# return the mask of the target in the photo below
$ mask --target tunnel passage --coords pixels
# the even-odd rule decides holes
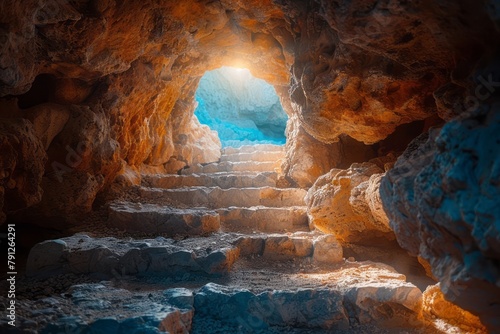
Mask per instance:
[[[205,124],[217,131],[223,147],[228,146],[237,147],[246,144],[274,144],[281,145],[285,143],[285,130],[288,117],[284,111],[279,99],[273,86],[261,79],[255,78],[248,69],[228,67],[222,67],[212,71],[206,72],[200,81],[196,94],[197,107],[195,113],[200,123]]]
[[[289,118],[283,164],[265,172],[276,177],[229,178],[249,184],[282,181],[273,170],[280,169],[287,179],[278,186],[306,188],[316,185],[311,192],[308,216],[318,213],[316,221],[338,222],[339,211],[353,232],[335,236],[350,242],[364,242],[378,230],[397,239],[399,245],[426,260],[447,295],[463,307],[479,314],[492,331],[498,331],[497,312],[499,288],[487,280],[499,275],[484,268],[498,268],[498,211],[488,209],[497,207],[498,195],[497,151],[485,149],[498,133],[498,44],[500,28],[497,8],[488,0],[483,7],[470,0],[430,2],[390,1],[335,2],[322,0],[226,1],[149,1],[133,2],[44,0],[19,4],[0,2],[0,113],[0,153],[0,224],[19,215],[19,220],[65,229],[73,224],[86,225],[82,218],[100,208],[95,198],[109,199],[121,195],[126,186],[137,186],[144,194],[134,200],[142,203],[147,192],[154,199],[162,193],[179,195],[177,190],[148,191],[146,179],[153,174],[191,182],[224,182],[215,176],[167,175],[186,167],[217,171],[218,167],[262,167],[262,163],[243,163],[233,160],[264,155],[250,152],[226,153],[223,162],[218,137],[192,117],[196,107],[195,92],[202,74],[223,65],[244,66],[274,86]],[[470,120],[464,117],[464,100],[474,103],[482,114]],[[425,137],[433,116],[448,122],[444,130],[434,129]],[[51,177],[53,165],[64,166],[64,178]],[[462,205],[462,198],[486,208],[484,212]],[[469,291],[457,299],[453,294],[464,286]],[[385,196],[380,196],[380,184],[387,179]],[[273,189],[261,193],[271,197],[281,192]],[[460,133],[465,133],[476,141],[461,140]],[[329,208],[332,212],[314,211],[314,207]],[[408,146],[410,138],[426,132]],[[218,200],[220,192],[209,192]],[[496,297],[492,302],[482,296]]]

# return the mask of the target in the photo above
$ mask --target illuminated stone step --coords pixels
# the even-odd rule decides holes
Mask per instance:
[[[282,189],[271,187],[249,188],[238,188],[222,189],[218,187],[209,188],[207,187],[199,187],[172,189],[165,189],[140,187],[139,192],[141,197],[146,200],[153,200],[157,202],[166,201],[170,204],[186,205],[190,207],[225,208],[233,206],[240,207],[262,206],[275,207],[305,206],[304,198],[306,194],[306,190],[297,188],[286,188]]]
[[[202,209],[178,209],[155,204],[145,204],[121,201],[110,203],[108,211],[108,218],[107,225],[124,231],[133,232],[153,233],[171,237],[176,236],[188,236],[205,235],[220,230],[221,224],[225,232],[266,232],[270,233],[285,232],[309,231],[309,227],[306,207],[287,207],[283,208],[263,207],[232,207],[214,210]]]
[[[379,263],[362,262],[358,263],[348,263],[336,268],[305,273],[284,272],[271,268],[267,271],[244,268],[241,272],[225,282],[192,284],[183,287],[178,282],[173,286],[154,288],[138,289],[136,284],[131,285],[102,281],[98,283],[82,283],[72,286],[64,292],[39,301],[52,307],[43,310],[51,310],[52,320],[40,323],[40,333],[189,333],[197,334],[216,333],[315,333],[319,334],[342,333],[444,333],[429,325],[425,327],[421,320],[422,292],[391,267]],[[20,328],[25,318],[34,320],[41,313],[39,308],[33,306],[33,302],[27,307],[25,298],[16,302],[16,306],[23,305],[24,312]],[[451,326],[453,333],[458,332]]]
[[[284,232],[309,231],[309,226],[307,212],[307,207],[285,207],[281,208],[265,207],[260,206],[258,207],[233,207],[216,210],[220,216],[222,230],[228,232],[249,232],[253,231],[273,233]]]
[[[267,259],[280,260],[289,260],[299,258],[306,258],[314,256],[315,239],[319,235],[315,232],[296,232],[284,234],[279,233],[265,234],[243,235],[232,243],[239,248],[241,256],[261,256]],[[339,246],[340,255],[336,261],[342,261],[342,248]]]
[[[336,241],[325,244],[322,240],[325,236],[317,232],[297,232],[284,234],[268,234],[264,233],[248,235],[236,233],[215,233],[208,236],[189,238],[177,241],[160,236],[153,238],[143,238],[139,239],[107,237],[91,237],[83,233],[55,240],[49,240],[36,244],[31,250],[27,260],[26,273],[28,277],[44,278],[64,274],[99,274],[117,277],[118,276],[143,275],[182,276],[186,274],[220,274],[230,272],[234,263],[241,256],[259,256],[273,260],[283,260],[301,258],[320,259],[326,255],[331,264],[342,261],[342,249]]]
[[[197,164],[181,170],[181,174],[184,175],[196,173],[206,173],[229,172],[267,172],[274,172],[276,168],[280,168],[282,162],[278,160],[277,161],[273,161],[257,162],[253,161],[235,162],[228,162],[228,161],[217,163],[211,163],[204,165]]]
[[[316,230],[314,231],[299,231],[291,233],[263,233],[241,234],[232,244],[238,247],[240,256],[258,260],[261,256],[268,260],[275,260],[282,261],[302,259],[310,263],[314,263],[317,268],[322,268],[344,262],[343,248],[334,235],[324,234]]]
[[[194,187],[204,186],[209,187],[219,187],[224,189],[231,188],[265,187],[275,187],[278,176],[276,172],[260,172],[245,174],[232,172],[230,173],[223,172],[221,173],[200,174],[178,175],[145,175],[143,178],[143,183],[148,186],[158,188],[171,188]]]
[[[263,144],[259,144],[261,145],[247,145],[236,148],[234,147],[226,147],[222,149],[222,153],[227,155],[231,154],[240,153],[263,152],[276,152],[274,151],[284,152],[284,150],[285,146],[283,145]]]
[[[193,309],[195,309],[194,322],[200,325],[194,327],[193,334],[212,333],[223,325],[226,333],[405,333],[431,333],[436,331],[431,326],[428,331],[418,319],[422,306],[422,292],[414,284],[407,282],[405,276],[398,273],[391,267],[376,263],[367,262],[347,266],[328,272],[317,272],[310,274],[285,274],[273,271],[246,270],[242,275],[244,279],[243,284],[231,283],[224,285],[209,283],[194,293]],[[388,324],[398,324],[396,329],[386,330]]]
[[[228,272],[226,280],[215,283],[199,283],[194,274],[184,273],[187,280],[193,280],[184,286],[177,282],[172,286],[141,286],[134,281],[118,285],[114,282],[80,283],[41,301],[50,308],[46,308],[54,318],[40,323],[41,333],[159,333],[158,328],[161,332],[202,334],[209,333],[322,333],[385,333],[387,326],[398,326],[390,333],[436,333],[435,326],[423,327],[421,320],[422,292],[413,284],[406,281],[406,277],[387,265],[371,262],[346,262],[326,270],[322,269],[299,273],[294,270],[297,262],[267,261],[274,265],[266,270],[259,270],[249,267],[239,268],[239,272]],[[31,320],[40,315],[40,309],[30,304],[23,297],[15,306],[23,305],[24,317]],[[62,242],[44,242],[37,250],[52,250],[62,247]],[[132,243],[150,243],[150,240],[136,240]],[[161,252],[148,250],[144,253],[157,255]],[[138,264],[130,262],[129,267]],[[278,266],[287,268],[277,270]]]
[[[228,161],[232,162],[255,161],[263,162],[268,161],[276,161],[284,158],[286,154],[282,151],[261,152],[257,151],[258,152],[244,153],[239,153],[225,154],[221,156],[221,162]]]
[[[182,209],[171,208],[155,204],[146,204],[127,202],[114,202],[110,204],[108,211],[108,226],[131,232],[138,232],[153,233],[171,237],[181,235],[186,236],[205,235],[219,230],[220,226],[219,214],[217,212],[208,210]]]
[[[170,276],[182,276],[186,274],[220,274],[229,272],[239,256],[239,248],[233,245],[219,236],[212,238],[189,238],[185,240],[176,241],[162,237],[147,239],[141,239],[106,237],[94,238],[84,234],[76,234],[72,236],[54,240],[48,240],[35,245],[31,250],[28,257],[26,269],[27,276],[40,278],[54,276],[62,274],[100,274],[112,277],[136,275],[143,276],[153,275]]]

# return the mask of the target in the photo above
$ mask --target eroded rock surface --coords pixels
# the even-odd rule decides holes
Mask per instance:
[[[283,106],[294,120],[293,130],[306,146],[322,143],[332,144],[344,134],[364,143],[373,144],[386,137],[400,125],[438,114],[447,120],[468,108],[463,98],[475,89],[469,77],[476,63],[489,61],[498,36],[496,6],[476,6],[465,0],[438,4],[416,3],[391,3],[306,1],[286,1],[243,1],[162,3],[150,1],[123,5],[107,2],[30,1],[21,5],[6,1],[0,5],[0,39],[2,43],[0,94],[2,101],[14,98],[22,112],[14,113],[2,107],[2,116],[31,119],[38,131],[46,130],[41,139],[51,160],[64,164],[67,144],[73,149],[86,135],[97,140],[97,146],[91,143],[84,174],[67,178],[68,186],[37,182],[45,191],[39,218],[78,222],[62,205],[50,204],[62,200],[61,193],[72,198],[66,206],[80,213],[88,212],[95,196],[106,191],[124,164],[139,170],[144,164],[161,171],[174,172],[187,165],[217,161],[219,143],[214,133],[199,124],[193,116],[195,91],[202,74],[223,65],[249,68],[252,74],[269,82],[289,104]],[[323,153],[327,147],[312,154],[310,149],[304,148],[304,162],[300,168],[292,169],[303,153],[292,153],[300,146],[293,144],[288,147],[288,164],[284,171],[302,186],[309,186],[316,177],[337,166],[329,165]],[[73,115],[65,126],[75,138],[72,142],[55,137],[65,122],[65,116],[55,114],[54,105],[81,109],[85,114],[96,115],[102,133],[97,133],[85,126],[73,127]],[[66,187],[78,187],[74,179],[83,180],[84,187],[80,189],[88,200],[77,199]],[[44,171],[48,175],[54,172],[49,164]],[[306,140],[306,133],[315,140]]]
[[[378,193],[380,181],[383,171],[377,165],[369,163],[354,164],[347,170],[333,169],[328,173],[320,177],[309,190],[305,198],[308,208],[308,214],[311,225],[327,233],[332,233],[343,242],[375,243],[394,238],[389,222],[381,205]]]
[[[466,332],[476,332],[483,333],[487,332],[486,328],[483,326],[478,317],[450,302],[446,300],[438,284],[427,287],[423,294],[422,312],[424,317],[437,317],[455,325]]]
[[[193,309],[177,307],[169,302],[168,296],[175,293],[176,289],[165,290],[165,296],[156,296],[152,301],[152,294],[142,291],[134,292],[121,288],[114,287],[109,281],[100,283],[86,283],[74,285],[69,288],[65,296],[59,296],[43,298],[35,302],[27,314],[23,314],[17,320],[20,327],[27,331],[29,330],[40,333],[79,333],[87,331],[98,333],[107,333],[112,334],[142,332],[159,334],[164,333],[189,333],[194,313]],[[50,323],[36,322],[44,316],[53,316],[54,318]]]
[[[134,231],[159,234],[172,237],[177,236],[193,236],[207,234],[220,230],[220,219],[218,213],[214,211],[205,210],[179,209],[171,208],[153,204],[147,204],[124,202],[115,202],[110,205],[108,212],[108,225],[114,227],[128,231]]]
[[[283,165],[286,176],[304,188],[332,168],[348,168],[335,163],[337,144],[344,134],[368,145],[379,143],[401,125],[438,116],[447,122],[498,97],[496,68],[499,33],[499,8],[492,0],[479,4],[471,0],[428,2],[337,1],[317,0],[175,2],[49,1],[0,2],[0,100],[2,164],[0,192],[0,222],[8,218],[62,228],[81,221],[81,217],[92,210],[96,197],[108,191],[117,175],[136,175],[119,181],[138,185],[140,173],[176,172],[186,166],[216,171],[218,166],[204,164],[220,159],[220,144],[215,134],[194,119],[194,92],[203,73],[223,65],[246,66],[256,76],[275,86],[293,123],[289,128],[293,136]],[[489,113],[467,120],[453,121],[415,151],[416,141],[385,180],[385,210],[400,244],[415,255],[420,255],[430,263],[446,297],[477,314],[493,332],[498,330],[498,268],[498,147],[490,144],[498,138],[498,105]],[[382,169],[376,172],[345,177],[328,175],[316,187],[327,196],[311,196],[311,216],[342,239],[365,243],[365,236],[392,236],[377,200],[377,189]],[[316,218],[314,201],[338,208],[345,216],[337,216],[341,226],[325,217],[329,212],[318,209]],[[100,248],[93,256],[114,262],[113,251]],[[268,188],[263,198],[278,198],[287,192]],[[486,66],[487,71],[476,77],[478,65]],[[296,152],[301,141],[308,146]],[[229,197],[235,192],[216,191]]]
[[[333,168],[346,168],[355,162],[363,162],[375,157],[376,153],[374,149],[347,136],[342,136],[337,143],[327,144],[319,141],[306,132],[301,125],[297,116],[292,115],[287,124],[287,137],[286,150],[287,154],[281,166],[282,171],[284,175],[295,183],[300,187],[307,188],[311,187],[316,180],[321,176],[327,173]]]
[[[495,104],[481,110],[472,116],[452,121],[439,130],[434,130],[427,136],[422,136],[415,140],[382,181],[381,189],[382,201],[400,245],[415,255],[419,255],[430,263],[433,273],[440,281],[443,292],[447,299],[480,316],[482,321],[492,331],[500,329],[498,320],[500,295],[498,284],[499,270],[497,263],[500,258],[498,223],[500,219],[498,208],[500,204],[499,170],[500,162],[497,152],[500,141],[500,118],[499,105]]]
[[[215,274],[228,271],[239,256],[239,249],[234,247],[229,243],[219,244],[217,249],[195,247],[191,242],[187,244],[178,244],[171,239],[161,238],[126,241],[114,238],[93,238],[83,234],[81,234],[66,238],[46,241],[35,246],[29,254],[26,272],[28,276],[47,277],[65,273],[84,274],[101,274],[106,276],[135,275],[183,275],[187,273],[199,274]]]
[[[13,213],[21,209],[37,204],[42,199],[43,191],[40,185],[44,171],[44,165],[47,159],[42,143],[38,138],[32,124],[29,121],[21,119],[0,119],[0,149],[1,153],[0,166],[0,193],[2,197],[0,201],[2,212],[9,213]],[[0,223],[4,223],[5,214],[0,214]]]

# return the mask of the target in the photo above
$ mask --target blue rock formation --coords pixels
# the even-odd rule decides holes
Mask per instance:
[[[285,144],[285,138],[284,134],[287,120],[287,116],[284,111],[273,87],[263,80],[253,77],[249,70],[225,67],[212,71],[206,72],[200,81],[196,96],[198,104],[195,114],[201,123],[209,126],[218,132],[223,146],[233,146],[238,147],[245,144],[270,143],[277,144]]]

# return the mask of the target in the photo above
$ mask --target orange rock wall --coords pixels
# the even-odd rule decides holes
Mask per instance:
[[[218,142],[213,133],[192,121],[194,93],[202,73],[222,65],[248,67],[254,75],[270,82],[288,101],[294,124],[290,126],[288,160],[284,165],[287,176],[299,184],[310,185],[316,177],[350,160],[336,153],[318,154],[313,146],[325,151],[340,149],[334,144],[342,134],[369,145],[388,137],[397,126],[437,114],[446,119],[460,112],[464,97],[471,86],[470,74],[475,65],[491,56],[491,50],[497,37],[493,11],[488,12],[471,0],[435,4],[430,2],[322,1],[254,0],[192,1],[109,1],[29,0],[21,2],[5,1],[0,4],[0,93],[1,119],[28,119],[34,124],[36,139],[45,147],[48,160],[43,171],[30,180],[45,189],[41,206],[33,211],[47,213],[50,217],[67,218],[76,206],[79,213],[88,211],[96,195],[106,190],[118,174],[128,170],[166,169],[169,173],[180,166],[218,159]],[[311,165],[295,166],[293,152],[299,147],[312,157]],[[59,213],[60,204],[45,206],[63,199],[49,194],[69,194],[67,209]],[[4,190],[18,166],[4,167],[6,176],[0,181]],[[11,214],[18,209],[3,208],[4,213]],[[32,159],[42,159],[42,153]]]

